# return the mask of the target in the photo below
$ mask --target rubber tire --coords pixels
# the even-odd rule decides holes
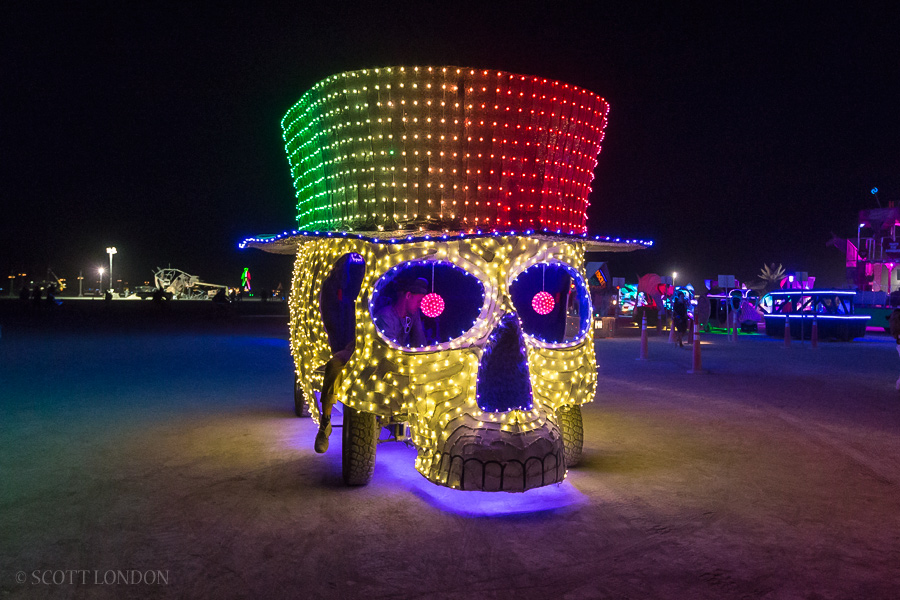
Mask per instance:
[[[567,468],[575,467],[579,464],[582,458],[583,450],[583,441],[584,437],[582,413],[580,405],[565,405],[557,409],[557,421],[563,438],[565,463]]]
[[[342,469],[344,483],[349,486],[360,486],[368,484],[373,475],[379,428],[376,415],[360,411],[345,405],[343,409],[342,444]]]
[[[312,417],[306,400],[306,396],[299,381],[295,380],[294,391],[295,413],[297,417],[306,418]]]

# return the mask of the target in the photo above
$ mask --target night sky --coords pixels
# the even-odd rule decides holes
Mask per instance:
[[[236,9],[221,3],[16,3],[0,8],[0,130],[3,215],[0,230],[0,268],[41,278],[48,267],[72,284],[81,269],[89,276],[108,263],[105,247],[117,246],[114,269],[134,286],[150,278],[154,267],[172,265],[214,283],[238,284],[241,268],[249,265],[256,281],[265,286],[289,283],[291,259],[236,247],[244,237],[293,229],[295,200],[280,131],[280,118],[315,82],[340,71],[391,65],[453,65],[504,70],[562,80],[603,95],[611,105],[607,135],[597,166],[588,224],[590,233],[655,240],[653,250],[611,257],[612,275],[635,280],[638,273],[679,271],[679,281],[700,280],[721,273],[752,281],[764,263],[782,263],[790,270],[804,270],[831,285],[844,284],[841,253],[824,245],[832,234],[855,235],[856,211],[877,206],[869,190],[878,186],[881,205],[900,200],[900,9],[875,8],[876,3],[809,10],[741,3],[731,8],[638,10],[620,4],[585,9],[554,1],[541,9],[491,3],[428,10],[387,3],[366,11],[347,3]]]

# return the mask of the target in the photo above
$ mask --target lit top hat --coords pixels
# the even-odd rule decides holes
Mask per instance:
[[[607,120],[608,104],[601,96],[575,86],[543,78],[499,71],[446,66],[442,67],[392,67],[352,71],[334,75],[314,85],[287,113],[281,123],[297,201],[297,231],[245,240],[241,245],[261,247],[279,239],[324,235],[417,236],[439,232],[463,236],[493,234],[544,234],[581,237],[586,234],[588,195]],[[605,238],[610,250],[633,250],[653,243]]]
[[[608,103],[591,92],[556,81],[499,71],[443,67],[391,67],[341,73],[318,83],[291,108],[281,122],[297,198],[299,229],[310,231],[380,231],[417,230],[521,232],[527,230],[585,234],[587,200],[606,121]]]

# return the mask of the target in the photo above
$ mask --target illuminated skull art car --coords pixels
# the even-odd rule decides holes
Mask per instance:
[[[333,389],[343,408],[343,471],[347,484],[366,484],[372,475],[379,431],[384,427],[417,448],[416,469],[433,483],[460,489],[516,492],[560,482],[582,456],[581,405],[594,400],[597,372],[591,333],[592,309],[584,271],[585,250],[628,251],[644,247],[646,242],[586,237],[587,198],[609,108],[603,99],[583,89],[551,80],[503,72],[449,67],[389,68],[352,71],[330,77],[311,88],[281,121],[298,200],[298,231],[246,240],[241,245],[296,255],[290,301],[291,350],[295,361],[297,411],[318,420],[324,364],[344,346],[353,350]],[[429,291],[420,304],[426,344],[404,347],[378,327],[373,315],[394,300],[400,280],[425,279]]]

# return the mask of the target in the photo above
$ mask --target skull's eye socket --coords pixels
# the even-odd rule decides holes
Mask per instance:
[[[589,298],[584,280],[571,266],[558,263],[538,263],[524,270],[514,279],[510,286],[510,294],[525,333],[544,342],[565,344],[577,342],[583,338],[588,328],[590,309]]]
[[[481,312],[484,302],[484,287],[477,278],[449,262],[423,260],[403,263],[392,268],[376,282],[370,303],[370,309],[376,327],[383,337],[405,348],[414,348],[444,343],[458,338],[473,326]]]

